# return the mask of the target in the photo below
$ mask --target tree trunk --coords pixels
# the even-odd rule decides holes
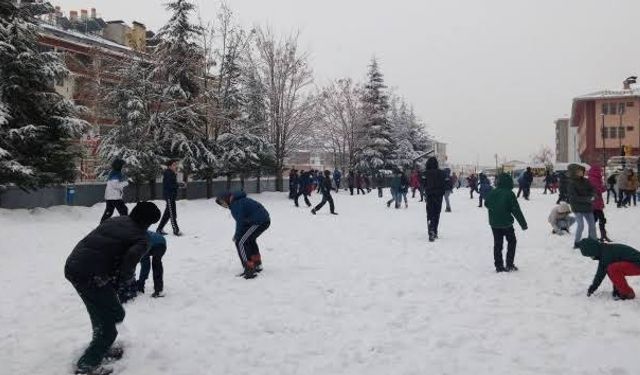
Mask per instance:
[[[282,167],[278,166],[275,171],[276,176],[275,177],[275,190],[279,192],[283,192],[283,171]]]
[[[256,181],[256,191],[257,193],[261,193],[261,172],[259,171],[257,172]]]
[[[232,190],[231,189],[232,176],[231,174],[227,174],[226,189],[228,191]]]
[[[241,174],[240,177],[241,190],[244,191],[245,191],[245,179],[244,174]]]

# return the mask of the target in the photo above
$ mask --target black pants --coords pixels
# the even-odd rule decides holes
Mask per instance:
[[[609,204],[610,199],[610,195],[613,194],[615,204],[616,203],[618,202],[618,196],[615,189],[615,185],[609,185],[607,191],[607,196],[606,203]]]
[[[479,195],[479,207],[483,207],[483,203],[484,199],[483,199],[482,195]]]
[[[81,298],[85,305],[91,321],[93,333],[92,340],[87,348],[77,363],[78,370],[87,370],[92,369],[100,364],[115,340],[117,336],[116,324],[122,322],[125,316],[125,312],[118,299],[115,289],[109,284],[102,287],[98,287],[90,285],[86,282],[78,283],[72,281],[72,284]]]
[[[305,204],[309,207],[311,207],[311,203],[309,200],[308,196],[305,192],[301,191],[297,193],[294,199],[295,206],[298,207],[299,205],[299,197],[302,196],[304,197]]]
[[[166,207],[159,224],[157,231],[159,232],[163,231],[164,227],[170,219],[172,228],[174,234],[178,234],[180,232],[177,221],[176,200],[172,198],[168,199],[165,199]]]
[[[426,209],[427,215],[428,229],[429,233],[438,234],[438,229],[440,216],[442,208],[443,195],[426,195]]]
[[[243,267],[252,269],[261,264],[261,257],[257,243],[257,238],[270,227],[270,222],[266,222],[258,225],[253,225],[247,228],[235,238],[237,251]]]
[[[530,186],[526,185],[522,188],[523,192],[523,196],[525,200],[529,200],[530,194]]]
[[[473,199],[473,193],[477,190],[473,187],[470,187],[470,198]]]
[[[348,186],[350,193],[350,195],[354,195],[354,186],[350,185],[349,184],[349,188]]]
[[[101,223],[110,218],[113,214],[115,208],[117,210],[120,216],[124,216],[128,215],[128,209],[123,200],[106,200],[106,207],[103,215],[101,219]]]
[[[162,245],[158,245],[151,248],[147,254],[141,259],[140,263],[141,267],[138,281],[138,285],[143,287],[149,275],[151,267],[153,272],[154,292],[163,292],[163,267],[162,258],[166,251],[166,246]]]
[[[335,180],[334,178],[334,180],[336,187],[336,192],[338,192],[340,188],[340,185],[341,181],[339,180]]]
[[[327,202],[329,203],[330,211],[331,213],[335,213],[335,209],[334,202],[330,193],[323,193],[322,199],[320,203],[314,208],[314,211],[319,211]]]
[[[517,195],[517,198],[519,198],[523,191],[523,187],[521,186],[519,186],[518,191],[516,195]]]
[[[360,193],[361,191],[363,195],[366,194],[363,188],[359,187],[357,188],[357,192],[358,196]]]
[[[378,197],[381,198],[383,197],[383,187],[379,187],[377,188],[378,192]]]
[[[507,247],[506,266],[509,267],[514,265],[514,261],[517,242],[514,229],[513,227],[505,228],[492,228],[494,240],[494,263],[496,268],[503,268],[504,266],[502,252],[505,237],[507,241]]]

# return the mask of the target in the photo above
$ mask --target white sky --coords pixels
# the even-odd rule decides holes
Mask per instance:
[[[493,164],[495,153],[501,158],[525,160],[543,144],[554,147],[554,119],[569,114],[574,96],[605,88],[619,88],[624,78],[640,73],[639,25],[640,0],[393,0],[228,0],[229,4],[244,25],[267,24],[282,32],[301,30],[301,44],[310,51],[318,86],[331,79],[347,76],[363,80],[370,58],[375,54],[379,59],[388,84],[412,103],[432,134],[448,144],[450,161]],[[51,0],[53,4],[62,6],[64,11],[95,7],[105,19],[138,20],[156,31],[168,17],[160,0]],[[215,17],[216,0],[196,0],[205,19]]]

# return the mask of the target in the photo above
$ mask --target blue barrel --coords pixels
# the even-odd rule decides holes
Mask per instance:
[[[76,192],[76,188],[75,185],[68,185],[66,189],[66,201],[67,205],[73,205],[74,200]]]

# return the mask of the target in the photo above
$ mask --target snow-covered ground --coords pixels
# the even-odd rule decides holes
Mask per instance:
[[[329,216],[328,207],[313,217],[307,208],[296,209],[283,193],[256,196],[271,211],[272,227],[259,239],[266,270],[254,281],[233,277],[241,269],[231,240],[234,223],[229,213],[210,201],[178,202],[179,221],[185,237],[168,237],[169,249],[164,259],[166,299],[151,299],[147,293],[126,306],[127,315],[118,339],[128,347],[124,358],[115,367],[121,375],[163,374],[178,375],[221,374],[322,374],[467,374],[563,374],[639,374],[638,342],[640,335],[640,301],[613,302],[609,280],[590,298],[585,297],[597,265],[571,248],[573,239],[552,237],[546,218],[555,198],[533,191],[531,202],[521,202],[530,230],[524,233],[518,229],[517,273],[496,274],[493,267],[492,240],[485,209],[479,209],[463,189],[453,195],[454,213],[443,213],[439,242],[427,243],[424,205],[411,199],[409,209],[390,210],[374,194],[351,197],[342,192],[335,197],[339,217]],[[63,275],[64,261],[75,244],[98,223],[104,206],[90,208],[55,207],[50,209],[0,211],[0,363],[0,374],[70,374],[73,364],[90,339],[90,323],[83,304]],[[640,247],[639,209],[622,209],[608,208],[610,238]],[[640,278],[634,278],[630,285],[640,289]]]

